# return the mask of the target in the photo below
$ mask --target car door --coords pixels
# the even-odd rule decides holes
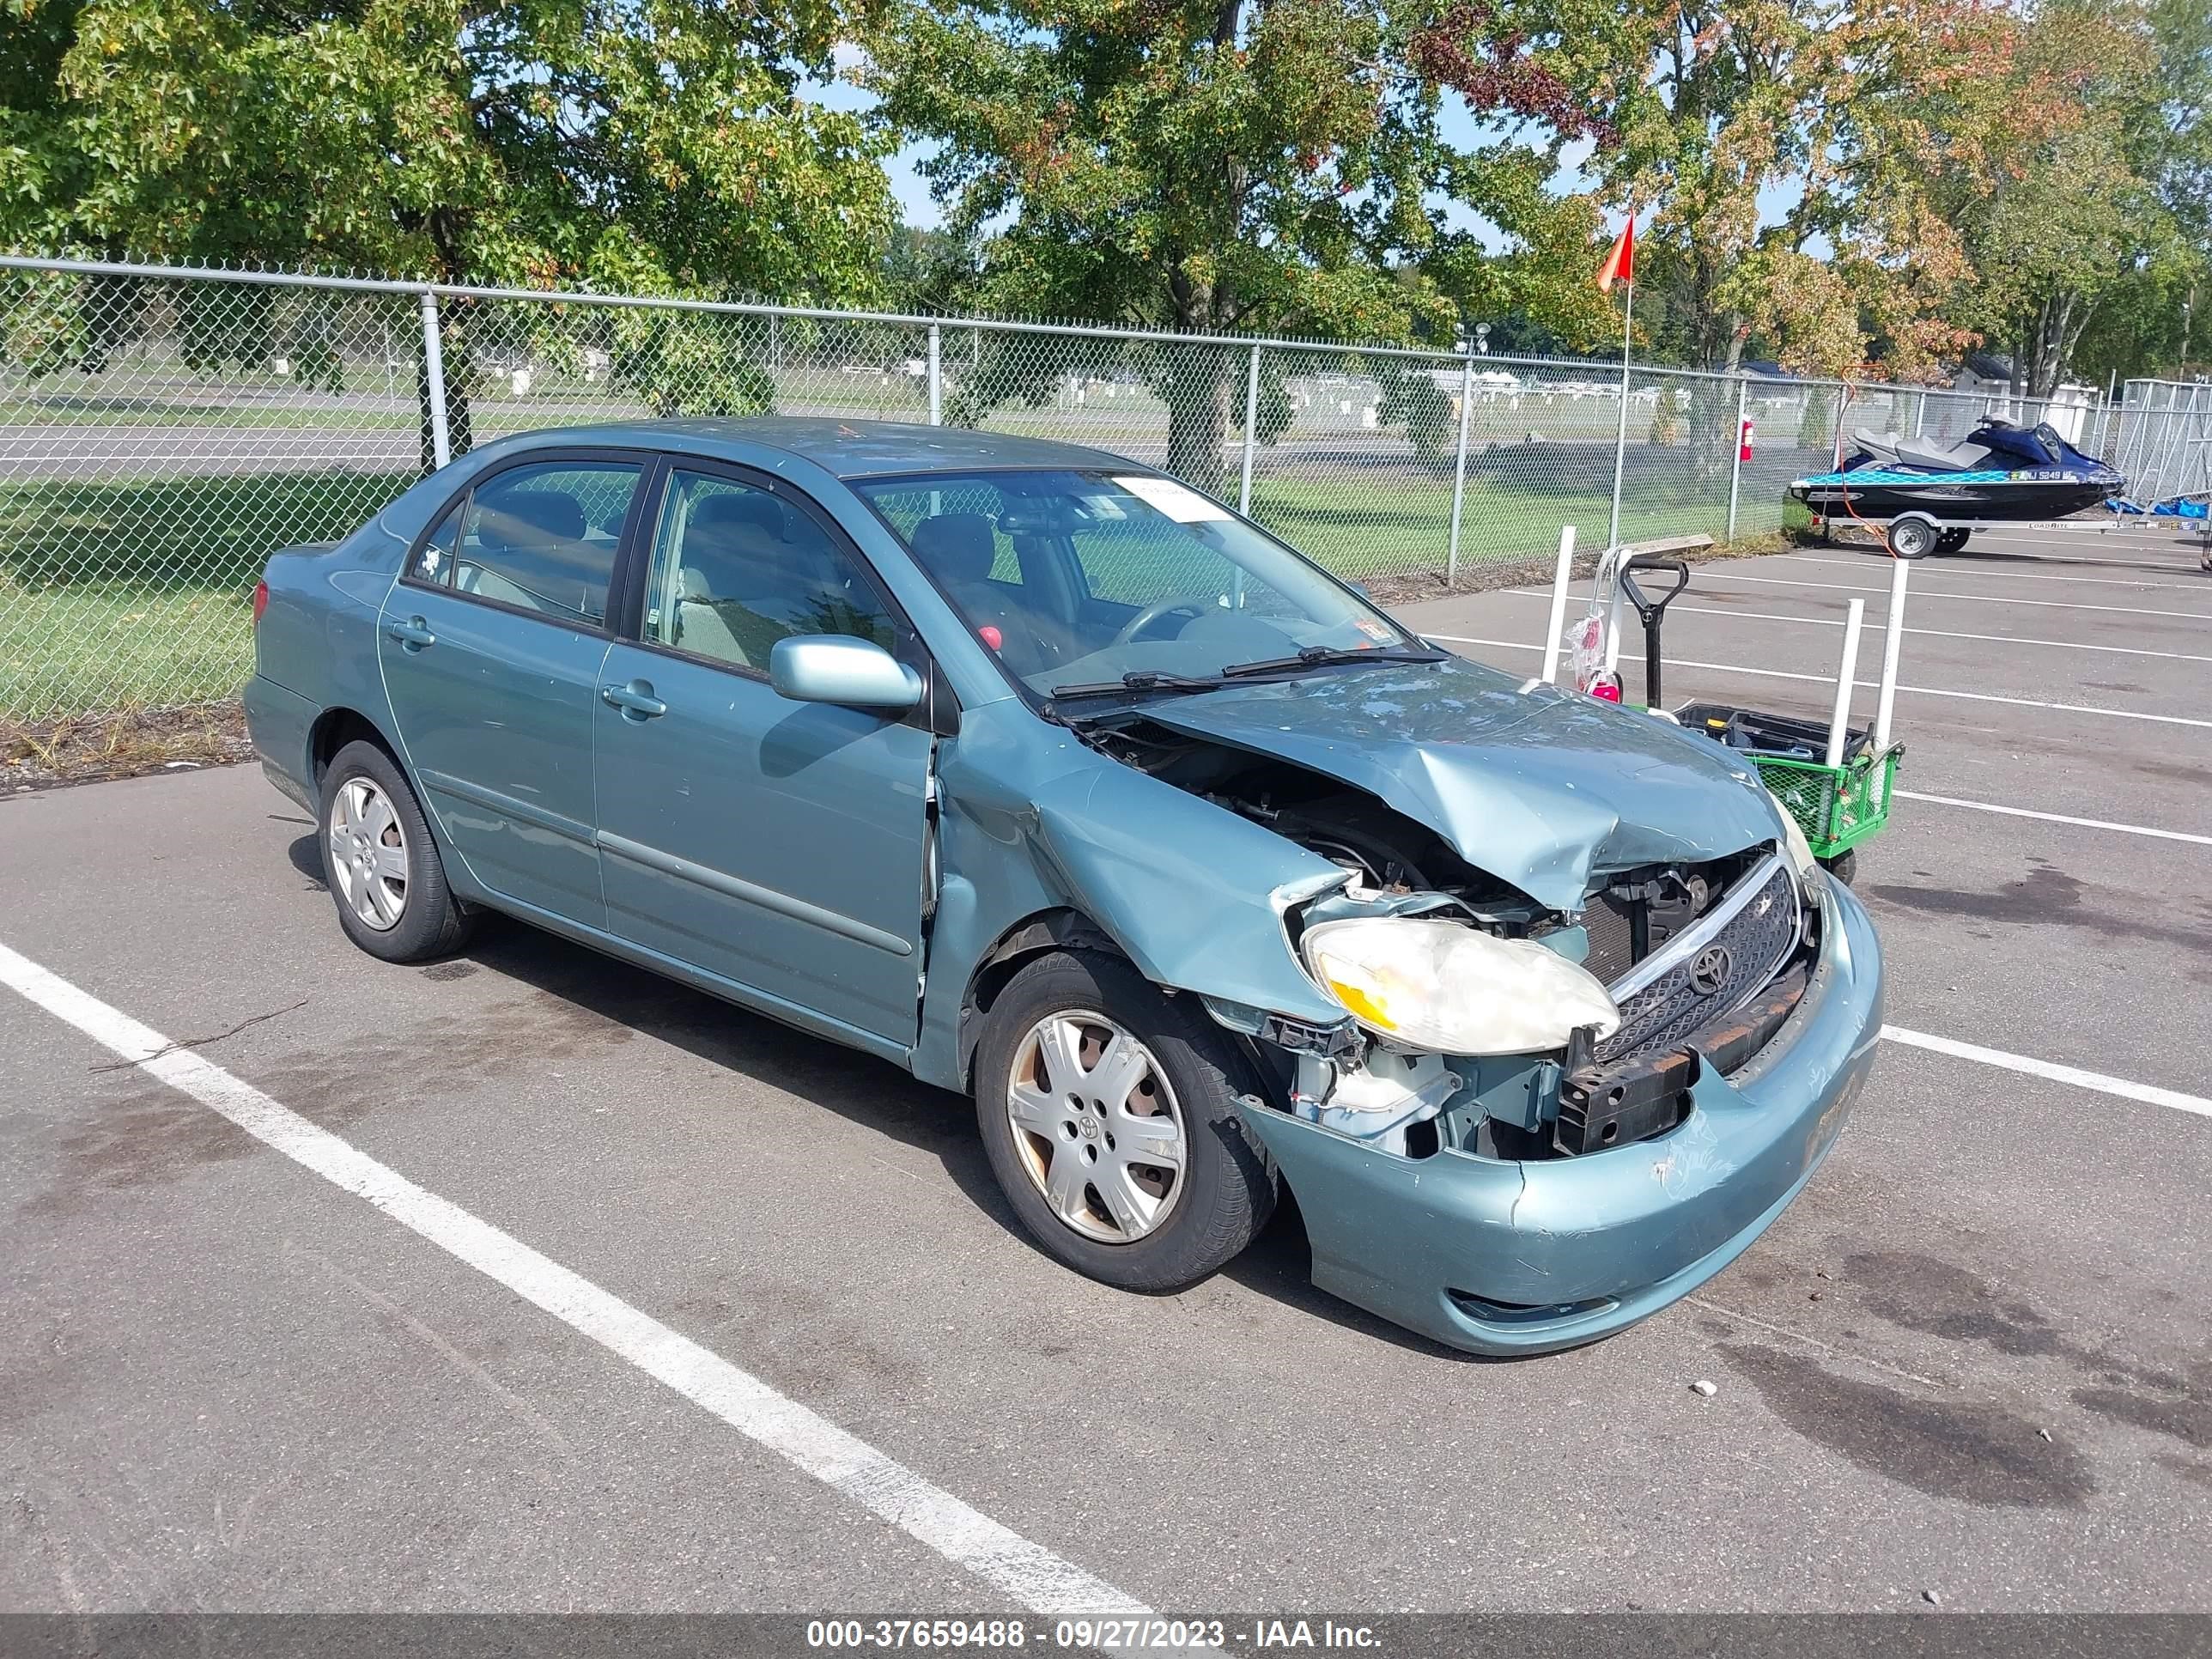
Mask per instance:
[[[663,483],[632,639],[617,640],[605,659],[595,748],[599,836],[610,929],[620,938],[738,987],[778,1012],[798,1011],[884,1049],[909,1047],[916,1032],[932,738],[926,717],[785,700],[768,683],[769,653],[777,638],[827,632],[870,639],[913,661],[920,647],[858,553],[812,502],[763,476],[675,462]]]
[[[510,903],[600,930],[605,916],[596,845],[591,755],[615,568],[651,458],[634,453],[539,452],[526,461],[480,477],[416,547],[380,617],[378,650],[406,763],[455,853],[489,893]]]

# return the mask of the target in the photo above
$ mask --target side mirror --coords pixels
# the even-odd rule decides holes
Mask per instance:
[[[902,712],[915,707],[922,696],[921,678],[874,642],[846,635],[813,635],[787,637],[775,641],[770,652],[769,678],[775,691],[789,700]]]

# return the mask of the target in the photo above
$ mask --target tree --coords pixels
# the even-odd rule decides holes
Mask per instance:
[[[274,0],[0,0],[0,45],[21,49],[51,76],[10,76],[0,116],[0,241],[200,260],[365,266],[404,276],[539,286],[581,282],[637,292],[757,293],[836,302],[874,297],[891,210],[877,139],[855,118],[800,99],[801,76],[829,73],[833,44],[865,23],[839,0],[775,0],[738,10],[710,0],[329,0],[305,8]],[[465,389],[470,345],[464,307],[448,339],[453,384]],[[660,374],[650,338],[629,354],[633,373]],[[665,330],[672,349],[690,350],[694,331]]]
[[[1590,148],[1579,167],[1607,205],[1653,216],[1639,234],[1638,307],[1663,345],[1701,365],[1734,368],[1756,339],[1792,369],[1850,374],[1878,341],[1893,374],[1923,374],[1967,339],[1942,309],[1970,273],[1959,237],[1931,208],[1925,173],[1945,144],[1978,140],[1958,118],[1981,113],[1962,93],[2005,62],[2015,33],[1996,0],[1467,0],[1440,13],[1416,39],[1449,84],[1477,91],[1509,70],[1543,92],[1517,112],[1548,133],[1554,158],[1579,141]]]
[[[1428,201],[1449,183],[1479,196],[1479,158],[1457,154],[1437,136],[1437,89],[1407,59],[1402,27],[1383,8],[1340,0],[909,0],[879,34],[865,82],[881,93],[885,122],[939,146],[925,167],[958,236],[990,235],[975,290],[981,302],[1004,311],[1201,332],[1281,332],[1384,340],[1453,340],[1456,322],[1447,293],[1425,264],[1441,246]],[[1139,352],[1069,348],[1088,359],[1138,367],[1168,404],[1170,470],[1209,485],[1222,478],[1224,442],[1240,400],[1242,352],[1200,349]],[[963,395],[1047,396],[1068,353],[1027,349],[1024,368],[1011,348],[1000,352],[1001,373],[973,375]]]

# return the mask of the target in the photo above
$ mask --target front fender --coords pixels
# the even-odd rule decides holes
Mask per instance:
[[[960,734],[941,746],[939,761],[940,879],[914,1070],[927,1081],[962,1087],[958,1019],[973,974],[1000,938],[1022,921],[1048,909],[1073,909],[1089,919],[1155,984],[1333,1025],[1344,1018],[1297,966],[1283,929],[1281,907],[1342,883],[1340,868],[1257,824],[1097,753],[1015,700],[963,710]]]

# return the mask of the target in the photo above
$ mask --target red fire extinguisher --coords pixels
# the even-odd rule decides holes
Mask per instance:
[[[1753,459],[1754,422],[1747,416],[1741,422],[1739,453],[1739,461],[1747,463]]]

